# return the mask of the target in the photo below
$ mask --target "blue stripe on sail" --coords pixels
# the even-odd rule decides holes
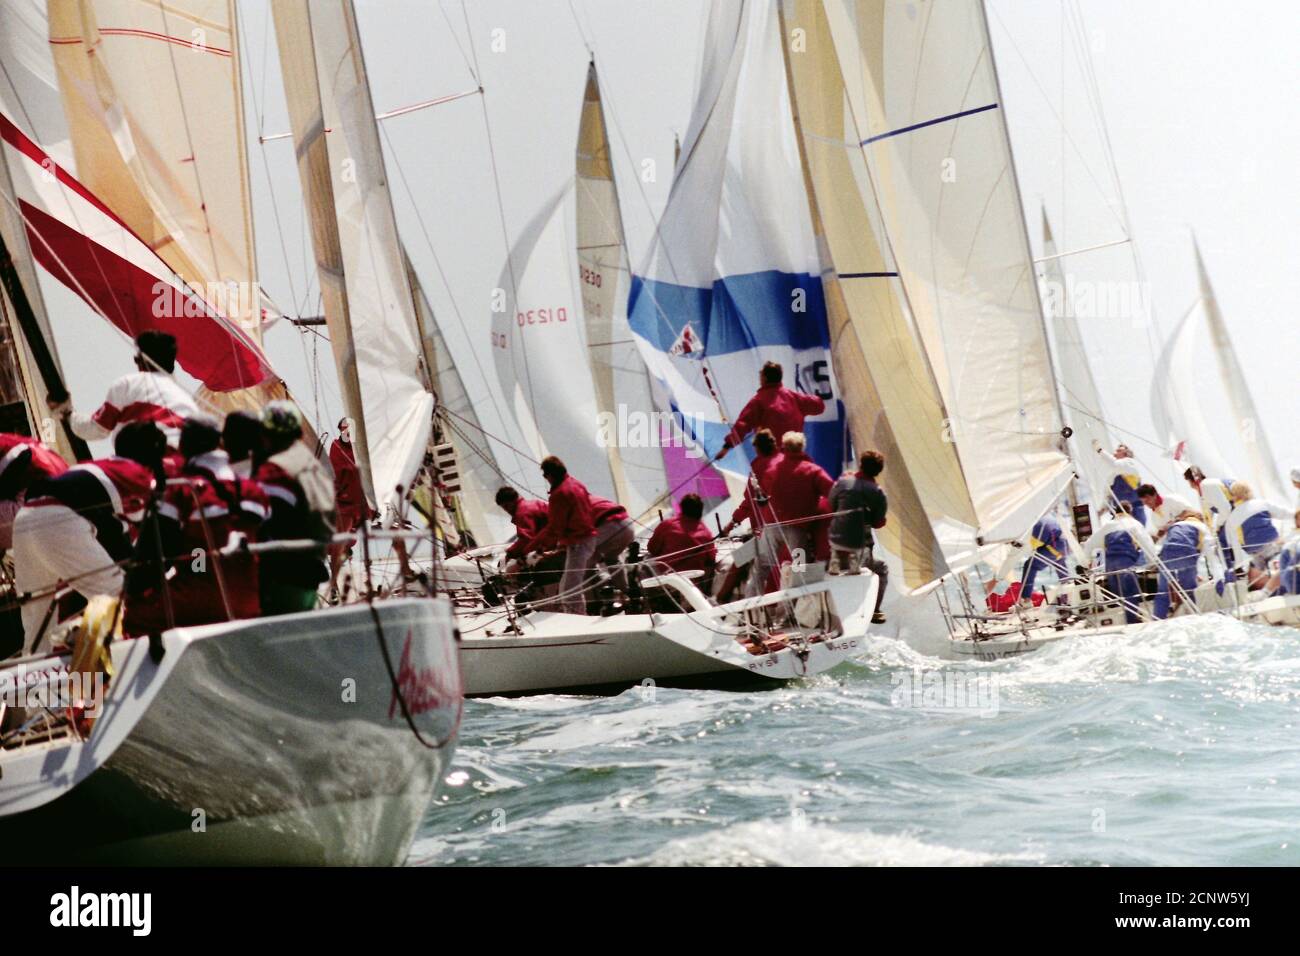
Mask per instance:
[[[796,350],[830,347],[821,277],[805,273],[793,274],[773,270],[717,279],[711,288],[699,288],[633,276],[629,296],[629,320],[632,330],[664,353],[669,351],[689,321],[704,343],[706,356],[715,356],[767,346],[788,346]],[[797,299],[795,292],[801,290],[803,311],[793,311]]]
[[[987,105],[958,112],[907,126],[870,137],[861,141],[860,145],[864,146],[881,140],[923,128],[998,108],[999,104],[993,103]]]

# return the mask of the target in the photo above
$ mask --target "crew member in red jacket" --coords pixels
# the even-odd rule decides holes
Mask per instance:
[[[596,547],[595,525],[591,498],[586,488],[566,472],[567,468],[558,457],[548,456],[541,464],[541,470],[551,489],[548,501],[548,522],[527,549],[529,555],[538,555],[541,561],[549,552],[562,551],[564,555],[564,570],[560,580],[559,609],[567,613],[583,614],[586,610],[586,600],[582,589],[586,575],[591,568]]]
[[[636,533],[635,526],[625,507],[619,503],[593,495],[590,499],[596,539],[594,562],[598,564],[608,564],[617,562],[623,553],[635,539]]]
[[[61,474],[32,484],[14,522],[15,587],[20,594],[40,594],[24,603],[21,611],[28,647],[41,634],[40,649],[49,648],[48,629],[55,622],[49,611],[56,597],[52,590],[60,581],[87,598],[100,594],[119,596],[125,583],[121,563],[131,556],[133,548],[133,526],[144,518],[147,505],[154,492],[166,445],[165,435],[153,422],[135,421],[119,428],[114,438],[115,456],[77,464]]]
[[[24,435],[0,433],[0,550],[5,551],[12,549],[13,521],[25,498],[26,491],[34,482],[55,477],[68,469],[68,464],[60,455],[37,440]]]
[[[698,494],[690,493],[681,498],[678,516],[662,520],[649,538],[646,550],[658,572],[703,570],[705,576],[700,583],[701,590],[708,594],[711,589],[711,580],[716,563],[716,549],[713,535],[702,521],[704,503]]]
[[[338,422],[338,435],[329,450],[329,459],[334,478],[335,500],[335,529],[339,534],[352,532],[376,514],[365,495],[352,441],[352,421],[345,417]],[[330,594],[336,594],[338,576],[342,565],[350,550],[347,545],[335,544],[330,547]]]
[[[128,634],[155,633],[172,626],[188,626],[261,616],[257,558],[241,547],[241,539],[255,543],[271,509],[264,487],[250,478],[240,478],[232,468],[228,453],[219,447],[222,435],[217,422],[205,414],[187,418],[180,432],[180,450],[186,461],[177,478],[170,479],[158,509],[159,537],[163,551],[163,567],[170,565],[175,572],[167,581],[172,613],[170,621],[156,583],[128,596],[123,626]]]
[[[817,559],[817,536],[814,518],[825,513],[825,499],[834,482],[829,475],[805,453],[805,436],[799,432],[787,432],[782,438],[782,454],[769,473],[769,497],[774,516],[778,524],[767,525],[759,545],[755,570],[759,575],[756,582],[751,578],[751,589],[765,585],[770,568],[779,560],[779,545],[784,545],[797,572]]]
[[[548,520],[548,504],[539,500],[522,497],[514,487],[502,486],[495,495],[496,504],[508,514],[516,530],[515,540],[506,548],[505,555],[508,562],[515,563],[522,561],[527,553],[531,543],[546,525]]]
[[[767,490],[770,472],[780,455],[775,437],[768,428],[760,428],[755,432],[753,443],[756,454],[751,464],[751,474],[747,482],[742,503],[735,510],[730,521],[722,529],[722,535],[727,535],[742,522],[748,520],[752,531],[757,535],[761,532],[765,519],[772,516]]]
[[[720,459],[732,448],[740,444],[749,433],[759,428],[767,428],[776,436],[783,436],[789,432],[803,433],[805,417],[819,414],[826,408],[823,398],[787,388],[782,385],[783,369],[779,363],[768,361],[760,372],[760,388],[745,406],[715,459]]]

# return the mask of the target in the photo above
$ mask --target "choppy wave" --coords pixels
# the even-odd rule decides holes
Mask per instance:
[[[1081,637],[1058,642],[1029,655],[991,662],[941,660],[897,639],[874,637],[858,660],[802,684],[756,694],[634,689],[612,698],[554,696],[470,702],[450,784],[430,810],[411,861],[426,864],[769,865],[1298,864],[1300,828],[1300,632],[1205,617],[1164,622],[1127,637]]]

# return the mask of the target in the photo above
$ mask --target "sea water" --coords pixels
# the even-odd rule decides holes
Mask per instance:
[[[942,660],[894,638],[872,637],[860,659],[813,679],[762,692],[687,691],[641,685],[615,697],[550,696],[467,701],[459,750],[441,795],[430,808],[410,857],[415,865],[529,864],[1096,865],[1300,865],[1300,632],[1208,616],[1162,622],[1129,636],[1068,638],[1023,656],[987,662]]]

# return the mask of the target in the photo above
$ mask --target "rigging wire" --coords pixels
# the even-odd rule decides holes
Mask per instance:
[[[479,99],[487,143],[499,224],[506,256],[506,266],[511,288],[510,308],[517,310],[519,305],[518,284],[515,269],[513,250],[506,218],[499,168],[485,93]],[[473,73],[477,80],[481,75],[475,45],[473,41],[473,32],[465,0],[461,0],[461,7],[470,51],[473,58]],[[522,348],[525,374],[528,380],[528,396],[531,407],[536,409],[537,405],[528,364],[528,349]],[[508,419],[502,419],[502,426],[508,428]]]

